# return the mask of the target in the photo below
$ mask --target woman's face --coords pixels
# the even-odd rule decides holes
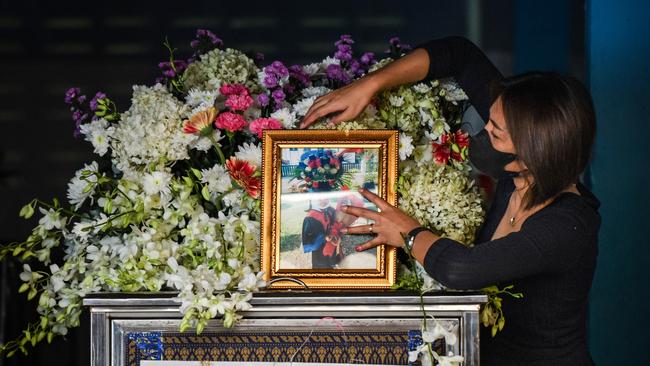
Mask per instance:
[[[501,152],[516,154],[515,148],[508,131],[502,107],[501,98],[499,98],[491,105],[489,120],[485,127],[488,133],[492,146],[497,150]]]
[[[492,145],[495,150],[506,153],[517,154],[517,153],[508,130],[503,112],[501,99],[500,97],[491,105],[489,120],[485,127],[487,131]],[[507,164],[504,168],[508,171],[513,171],[520,172],[527,169],[526,164],[517,159]]]

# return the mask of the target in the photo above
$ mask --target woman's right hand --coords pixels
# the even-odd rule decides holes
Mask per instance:
[[[378,82],[373,78],[371,74],[341,88],[335,90],[316,99],[314,103],[307,112],[300,125],[301,130],[306,128],[322,117],[333,114],[329,124],[336,124],[342,121],[352,120],[360,114],[370,102],[374,95],[381,89]]]

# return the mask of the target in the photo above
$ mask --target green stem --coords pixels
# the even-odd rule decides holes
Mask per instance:
[[[208,137],[213,145],[214,148],[218,155],[221,165],[224,165],[226,161],[226,159],[219,145],[212,134],[210,134],[206,137]]]

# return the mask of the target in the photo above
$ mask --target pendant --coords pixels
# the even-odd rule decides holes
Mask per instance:
[[[509,221],[509,222],[511,226],[515,226],[515,216],[514,216],[510,218]]]

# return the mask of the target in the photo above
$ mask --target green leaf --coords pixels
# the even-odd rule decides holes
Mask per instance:
[[[17,256],[24,251],[24,248],[19,246],[15,248],[12,253],[13,256]]]
[[[204,185],[201,191],[202,196],[206,201],[210,201],[210,196],[211,196],[207,185]]]
[[[202,175],[201,171],[197,170],[199,169],[194,168],[190,168],[190,171],[200,180],[202,179]]]
[[[33,203],[29,203],[21,208],[19,215],[19,216],[25,218],[23,219],[28,219],[32,217],[34,213],[34,210]]]

